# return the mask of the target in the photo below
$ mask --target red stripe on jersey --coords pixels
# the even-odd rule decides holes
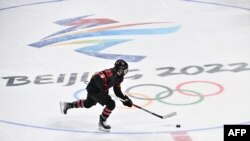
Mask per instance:
[[[104,73],[103,72],[99,72],[98,75],[103,79],[104,83],[104,88],[103,86],[104,90],[106,90],[108,89],[108,84],[107,79]]]

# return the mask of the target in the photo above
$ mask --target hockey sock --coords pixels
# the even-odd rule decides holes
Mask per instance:
[[[84,100],[82,99],[80,100],[79,100],[72,102],[72,108],[83,108],[84,106]]]
[[[111,110],[106,107],[103,109],[102,116],[103,117],[105,118],[103,119],[107,119],[110,115],[112,112],[112,110]]]

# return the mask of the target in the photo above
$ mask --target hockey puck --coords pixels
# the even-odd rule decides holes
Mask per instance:
[[[180,124],[176,124],[176,127],[179,128],[182,126]]]

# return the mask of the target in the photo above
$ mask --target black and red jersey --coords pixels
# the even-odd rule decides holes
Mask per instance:
[[[124,76],[117,76],[115,72],[114,68],[110,68],[112,69],[108,69],[98,72],[94,75],[92,77],[89,84],[88,83],[87,90],[92,92],[95,93],[101,92],[103,93],[107,93],[108,95],[108,91],[112,86],[115,94],[115,95],[121,98],[124,98],[124,95],[121,90],[121,86],[120,86],[124,78],[122,77]]]

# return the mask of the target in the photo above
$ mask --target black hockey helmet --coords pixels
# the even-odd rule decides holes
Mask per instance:
[[[116,72],[119,72],[123,74],[121,75],[126,75],[128,71],[128,66],[127,62],[121,59],[120,59],[116,61],[115,64],[114,69],[115,67]]]

